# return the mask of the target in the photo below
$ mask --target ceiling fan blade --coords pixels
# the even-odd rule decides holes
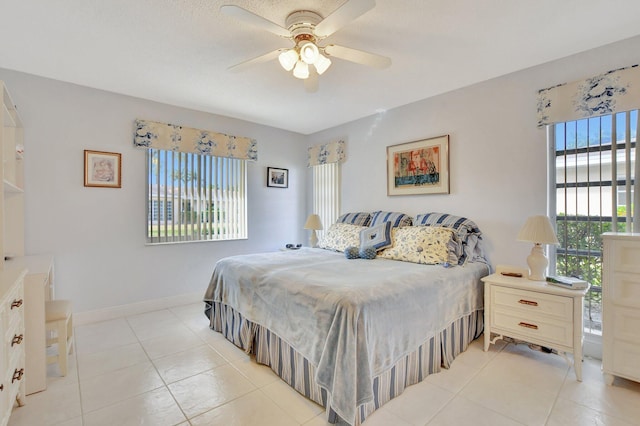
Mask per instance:
[[[329,45],[324,48],[325,53],[330,56],[380,69],[386,68],[391,65],[391,59],[387,57],[359,50],[336,45]]]
[[[328,36],[337,31],[348,23],[356,19],[363,14],[371,9],[375,6],[375,0],[349,0],[316,25],[314,32],[318,37],[323,38]]]
[[[227,69],[233,72],[238,72],[243,71],[252,66],[272,60],[278,57],[281,52],[288,49],[281,48],[283,49],[278,49],[262,55],[242,62],[238,64],[232,66]]]
[[[220,8],[221,12],[228,16],[233,17],[239,20],[265,30],[273,33],[282,37],[290,38],[291,34],[288,30],[277,24],[251,12],[238,6],[232,5],[222,5]]]
[[[306,92],[310,93],[314,93],[318,91],[319,83],[319,76],[317,72],[314,67],[309,67],[309,76],[308,78],[304,80],[304,85]]]

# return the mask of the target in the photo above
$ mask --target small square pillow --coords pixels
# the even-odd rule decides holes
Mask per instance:
[[[341,223],[333,223],[324,235],[319,239],[318,247],[320,248],[342,252],[348,247],[352,246],[359,247],[360,241],[360,232],[367,227]]]
[[[393,246],[381,252],[379,256],[383,258],[422,264],[441,264],[447,262],[452,264],[456,264],[457,260],[451,251],[451,243],[455,232],[451,228],[419,226],[410,226],[412,227],[393,228],[392,232]]]
[[[392,246],[391,233],[391,222],[387,221],[375,226],[366,228],[360,232],[360,247],[372,247],[377,251],[390,247]]]
[[[371,221],[368,225],[372,227],[388,221],[392,223],[391,227],[396,227],[411,226],[413,222],[412,217],[403,213],[383,211],[377,211],[372,213]]]

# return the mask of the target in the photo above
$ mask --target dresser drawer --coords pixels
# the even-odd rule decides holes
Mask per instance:
[[[638,381],[640,381],[640,370],[638,366],[638,361],[640,358],[640,343],[632,343],[624,341],[619,341],[614,338],[613,347],[616,349],[612,351],[610,360],[609,361],[611,365],[610,371],[628,378]]]
[[[573,323],[554,319],[540,315],[521,315],[514,310],[502,309],[496,307],[491,314],[491,329],[495,332],[501,332],[507,335],[535,342],[548,342],[548,344],[554,344],[569,347],[573,347]]]
[[[611,274],[612,282],[608,283],[610,287],[608,288],[611,302],[616,305],[625,306],[636,308],[640,308],[640,274],[636,273],[630,273],[616,272]]]
[[[493,308],[497,310],[506,309],[517,315],[524,315],[528,316],[538,314],[543,315],[548,318],[571,322],[573,321],[573,299],[568,297],[497,286],[491,286],[491,297]]]

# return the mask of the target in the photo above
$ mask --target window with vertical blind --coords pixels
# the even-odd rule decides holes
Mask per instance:
[[[323,230],[318,232],[319,236],[323,235],[327,228],[336,221],[340,213],[341,206],[340,191],[340,162],[321,164],[313,166],[313,206],[314,212],[320,216],[323,226]]]
[[[636,147],[638,132],[638,110],[551,124],[548,128],[550,171],[549,211],[556,224],[560,246],[550,250],[550,272],[568,276],[578,276],[590,282],[592,286],[585,303],[585,328],[596,335],[601,332],[602,249],[601,234],[605,232],[636,232],[640,230],[634,220],[637,216],[638,203],[633,201],[640,195],[636,190]]]
[[[147,243],[163,243],[247,239],[246,160],[158,149],[147,149]]]

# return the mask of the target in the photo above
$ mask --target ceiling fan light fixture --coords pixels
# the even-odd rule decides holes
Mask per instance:
[[[294,77],[301,79],[307,79],[309,76],[309,69],[308,64],[302,61],[298,61],[296,64],[294,70],[293,68],[293,73]]]
[[[318,58],[314,64],[315,67],[319,75],[321,75],[330,67],[331,63],[332,63],[330,59],[325,56],[321,54],[319,54]]]
[[[312,42],[306,42],[300,45],[300,56],[301,60],[308,64],[314,64],[318,59],[320,54],[317,46]]]
[[[283,68],[287,71],[291,71],[297,63],[298,59],[298,54],[295,49],[288,49],[290,50],[283,51],[278,57],[280,63]]]

